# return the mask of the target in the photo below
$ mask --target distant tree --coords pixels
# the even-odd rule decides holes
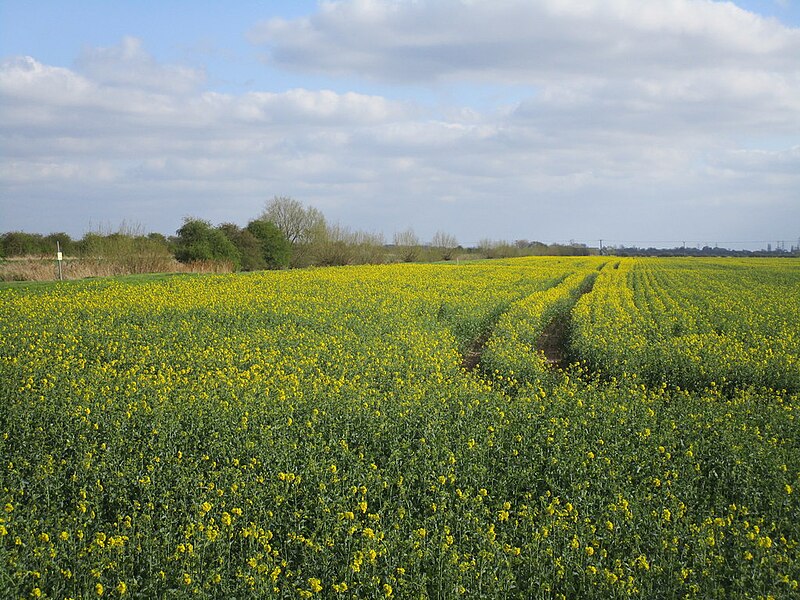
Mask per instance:
[[[454,253],[458,245],[457,239],[452,235],[438,230],[434,235],[431,242],[431,247],[437,250],[443,260],[451,260]]]
[[[261,258],[266,268],[274,269],[281,268],[288,266],[291,253],[291,247],[290,243],[281,230],[272,222],[260,219],[257,219],[249,222],[243,234],[245,233],[249,234],[257,241]]]
[[[494,258],[493,253],[494,249],[496,246],[496,242],[488,238],[484,238],[478,241],[478,248],[481,253],[487,258]]]
[[[411,227],[403,231],[395,233],[393,240],[402,261],[407,262],[413,262],[418,257],[420,249],[420,243],[419,239]]]
[[[185,263],[199,261],[224,261],[231,262],[237,269],[241,267],[241,258],[237,249],[228,237],[219,229],[213,228],[207,221],[191,218],[186,218],[182,227],[177,230],[176,250],[175,259]]]
[[[169,242],[166,236],[160,233],[156,232],[150,232],[146,237],[150,240],[154,242],[159,243],[165,246],[168,246]]]
[[[16,231],[3,234],[0,240],[2,247],[2,254],[7,257],[23,256],[30,255],[40,255],[48,253],[43,237],[39,234],[35,234]]]
[[[547,253],[547,245],[538,241],[534,241],[529,244],[529,250],[530,254],[535,255],[543,255]]]
[[[312,248],[313,263],[322,266],[340,266],[354,263],[357,236],[346,228],[338,224],[326,225],[323,233],[317,236]]]
[[[59,245],[63,254],[73,254],[75,251],[75,244],[69,235],[64,232],[58,232],[56,233],[51,233],[43,238],[43,245],[44,249],[49,249],[49,253],[55,253],[58,244]]]
[[[277,196],[268,202],[259,220],[272,222],[283,234],[291,246],[290,265],[297,267],[301,267],[313,264],[318,250],[317,246],[325,240],[327,224],[324,217],[318,209],[311,207],[305,207],[298,201],[288,197]]]
[[[245,271],[261,270],[267,268],[263,258],[259,241],[248,231],[232,223],[223,223],[217,227],[233,244],[236,248],[239,254],[240,268]]]
[[[99,256],[103,254],[104,237],[102,234],[95,232],[87,232],[77,244],[77,248],[80,255],[84,257]]]
[[[520,255],[519,249],[505,240],[499,240],[481,239],[478,244],[480,251],[488,258],[506,258]]]
[[[283,234],[290,244],[294,245],[311,243],[316,235],[321,234],[325,226],[325,218],[319,210],[313,207],[304,207],[302,203],[289,197],[276,196],[268,202],[259,220],[272,222]]]
[[[360,264],[380,264],[386,262],[385,240],[383,234],[357,231],[353,235],[353,242],[355,249],[355,253],[353,262]]]

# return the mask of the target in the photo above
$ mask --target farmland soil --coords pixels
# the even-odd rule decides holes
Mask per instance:
[[[483,349],[492,333],[492,329],[487,329],[484,333],[479,336],[471,345],[467,351],[463,354],[461,366],[468,372],[474,371],[478,366],[482,357]]]
[[[569,340],[569,322],[568,315],[558,315],[545,327],[535,345],[536,349],[541,350],[544,354],[547,364],[552,367],[557,368],[561,368],[567,357],[567,348]]]
[[[590,278],[585,282],[567,311],[556,315],[544,329],[535,344],[535,348],[543,352],[547,365],[558,370],[565,367],[569,357],[569,341],[572,309],[580,298],[592,290],[595,278]]]

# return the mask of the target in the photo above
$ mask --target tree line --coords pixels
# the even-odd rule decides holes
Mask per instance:
[[[16,231],[0,235],[0,257],[8,258],[37,256],[52,257],[58,242],[64,257],[118,260],[132,260],[142,257],[176,260],[186,264],[215,262],[227,264],[230,270],[248,271],[297,267],[397,262],[452,260],[461,256],[495,258],[540,254],[588,254],[590,249],[580,245],[567,246],[549,245],[519,239],[515,242],[482,240],[476,248],[463,248],[454,236],[443,231],[437,231],[429,242],[422,242],[411,228],[396,232],[390,243],[380,234],[357,231],[338,224],[330,224],[319,210],[289,197],[277,196],[267,202],[262,213],[243,227],[232,223],[213,224],[203,219],[188,216],[174,235],[168,237],[158,233],[144,233],[138,228],[123,225],[118,232],[89,232],[77,241],[64,232],[46,235]]]

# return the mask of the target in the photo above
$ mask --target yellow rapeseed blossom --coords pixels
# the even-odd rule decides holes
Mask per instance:
[[[78,596],[162,595],[179,586],[189,595],[260,597],[350,595],[411,596],[434,564],[444,593],[502,598],[522,580],[537,581],[543,596],[637,597],[665,588],[682,597],[713,597],[721,589],[736,589],[744,595],[793,595],[798,585],[790,568],[800,541],[793,488],[800,466],[791,451],[800,402],[797,396],[800,314],[800,274],[796,259],[664,259],[582,256],[285,270],[231,275],[109,279],[0,288],[0,383],[7,396],[2,404],[3,492],[0,526],[9,581],[22,582],[18,595],[45,596],[54,588]],[[143,551],[153,575],[145,592],[130,578]],[[565,329],[558,359],[540,352],[544,340],[553,341],[554,322]],[[719,494],[735,488],[734,504]]]

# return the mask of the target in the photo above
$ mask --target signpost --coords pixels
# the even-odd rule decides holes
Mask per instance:
[[[58,269],[59,281],[63,281],[62,270],[62,263],[63,257],[60,246],[60,244],[57,240],[57,259]]]

